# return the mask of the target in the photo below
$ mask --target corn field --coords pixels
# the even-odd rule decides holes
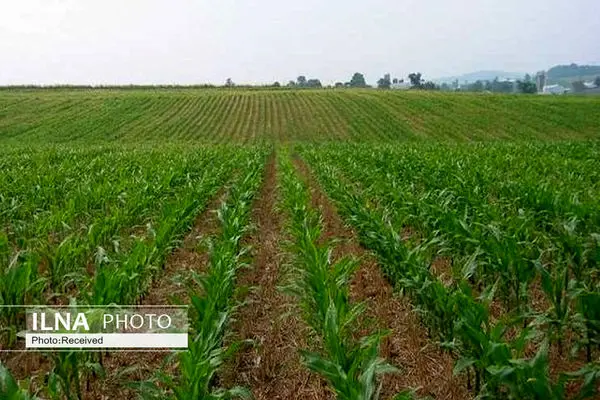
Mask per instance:
[[[362,90],[163,90],[151,91],[5,90],[0,95],[0,305],[189,305],[188,350],[183,352],[116,355],[109,351],[18,353],[0,351],[0,399],[95,399],[118,398],[175,399],[290,398],[258,388],[288,387],[297,398],[360,400],[383,399],[583,399],[600,397],[600,158],[598,102],[595,98],[462,95],[427,93],[390,93]],[[21,350],[25,320],[16,308],[0,307],[0,350]],[[423,366],[425,357],[440,365],[438,370]]]
[[[166,142],[254,143],[258,141],[274,141],[278,142],[347,140],[357,142],[372,141],[417,141],[425,139],[461,141],[499,139],[525,140],[596,139],[600,117],[597,112],[600,102],[597,97],[585,98],[573,96],[530,96],[409,92],[357,90],[250,90],[232,89],[226,90],[162,89],[155,90],[0,90],[0,140],[15,143],[34,142],[99,144],[115,140],[129,143]]]

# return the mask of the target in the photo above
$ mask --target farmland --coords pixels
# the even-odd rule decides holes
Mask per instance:
[[[189,347],[187,352],[114,354],[101,352],[0,353],[0,398],[102,399],[107,398],[208,399],[212,398],[303,399],[423,399],[531,399],[598,398],[600,371],[600,102],[597,98],[373,91],[367,90],[115,89],[2,89],[0,99],[0,304],[188,304],[190,320]],[[0,346],[17,349],[24,321],[8,307],[0,315]]]
[[[340,91],[336,90],[207,90],[182,89],[160,90],[10,90],[0,90],[0,141],[66,143],[81,142],[87,144],[108,141],[130,142],[179,141],[215,143],[270,141],[281,142],[340,140],[363,141],[430,140],[549,139],[596,139],[600,122],[600,100],[596,98],[473,94],[380,92],[365,90]]]

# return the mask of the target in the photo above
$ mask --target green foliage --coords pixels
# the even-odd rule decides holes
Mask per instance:
[[[476,94],[431,91],[375,90],[304,90],[223,88],[207,90],[191,89],[133,90],[76,90],[0,91],[0,144],[22,147],[27,143],[82,144],[86,146],[111,143],[127,143],[132,151],[140,142],[145,147],[159,149],[166,143],[240,143],[347,140],[357,142],[383,142],[435,140],[458,141],[557,139],[589,139],[597,137],[597,128],[600,124],[600,99],[596,96],[483,96]],[[51,190],[44,184],[64,168],[56,159],[49,159],[58,170],[49,170],[37,179],[42,193]],[[489,82],[489,86],[482,83],[480,91],[513,92],[513,83]],[[79,166],[83,172],[89,169],[80,157]],[[90,181],[90,190],[102,188]],[[113,159],[121,152],[110,150]],[[153,151],[153,156],[160,158],[161,151]],[[0,160],[3,167],[13,160]],[[6,201],[13,199],[6,193]],[[34,185],[27,192],[34,192]],[[60,150],[54,154],[60,158]],[[112,169],[109,163],[105,168]]]
[[[524,80],[526,81],[518,81],[517,83],[518,87],[521,92],[521,93],[530,94],[534,94],[538,92],[537,86],[535,82]]]
[[[325,378],[339,399],[356,400],[376,399],[378,395],[377,378],[384,373],[395,372],[395,369],[379,357],[379,346],[384,333],[378,331],[356,339],[357,319],[364,310],[365,305],[351,303],[349,297],[349,282],[358,264],[353,260],[342,258],[334,263],[331,259],[332,244],[321,242],[322,227],[319,213],[311,206],[309,191],[296,174],[287,154],[280,158],[283,202],[291,218],[290,229],[294,243],[293,247],[295,258],[296,276],[289,290],[299,298],[305,320],[318,337],[320,343],[318,351],[302,350],[303,359],[308,368]]]
[[[0,233],[0,298],[3,304],[17,305],[46,302],[54,296],[68,302],[64,293],[76,288],[79,302],[93,304],[136,304],[146,292],[162,267],[166,258],[196,217],[234,172],[244,170],[244,176],[231,191],[231,203],[224,204],[219,214],[227,237],[216,251],[212,262],[229,266],[241,255],[234,245],[244,232],[244,223],[248,218],[250,201],[258,186],[266,149],[216,148],[131,149],[104,147],[100,149],[70,149],[62,153],[50,148],[14,154],[16,161],[2,178],[8,180],[19,172],[24,180],[23,186],[8,190],[23,190],[11,202],[1,201],[4,210],[0,215],[8,224],[7,234]],[[53,367],[48,376],[48,396],[58,399],[81,399],[83,386],[90,378],[103,376],[100,353],[61,352],[49,354]],[[52,186],[40,188],[34,196],[27,197],[27,181],[31,185],[40,175],[38,168],[48,164],[55,157],[63,168],[51,169]],[[11,347],[16,333],[24,327],[24,321],[17,320],[16,308],[4,308],[0,316],[10,329],[7,342]],[[207,364],[213,372],[217,365],[211,357]],[[216,254],[228,254],[221,260]],[[70,174],[77,174],[79,179],[72,179]],[[134,229],[137,223],[144,229]],[[223,330],[217,338],[222,341]]]
[[[415,87],[420,87],[422,83],[422,74],[420,73],[410,73],[408,76],[409,79],[412,86]]]
[[[390,89],[392,82],[389,74],[386,74],[384,77],[379,79],[377,83],[378,84],[378,88],[383,89]]]
[[[600,66],[588,65],[578,65],[573,63],[569,65],[558,65],[551,68],[547,72],[548,79],[555,80],[563,78],[576,77],[587,75],[595,75],[600,74]]]
[[[548,346],[554,346],[565,357],[585,345],[590,362],[597,344],[598,256],[599,193],[596,143],[524,144],[497,143],[481,145],[358,146],[343,144],[316,147],[300,145],[299,151],[315,169],[322,185],[336,202],[338,209],[357,230],[364,245],[376,253],[386,274],[412,301],[432,337],[458,356],[454,372],[467,374],[470,386],[474,377],[474,390],[484,398],[494,398],[508,392],[510,398],[564,398],[564,385],[568,379],[584,379],[572,371],[563,371],[562,378],[554,382],[549,376]],[[453,257],[443,279],[432,265],[441,257]],[[537,281],[548,308],[539,310],[539,293],[534,306],[529,296]],[[491,318],[491,304],[503,302],[505,311],[499,317]],[[570,349],[563,349],[568,332],[581,337]],[[526,347],[539,349],[536,358],[524,357]],[[401,232],[407,229],[413,234],[406,238]],[[585,379],[597,379],[592,371]],[[588,396],[583,388],[580,396]]]
[[[348,86],[355,88],[363,88],[367,87],[366,81],[364,75],[358,72],[354,73],[349,82]]]
[[[14,378],[6,367],[0,363],[0,399],[13,400],[33,400],[37,399],[37,397],[29,395],[27,391],[19,386],[18,382]]]
[[[264,163],[265,153],[258,152],[254,157],[247,161],[243,168],[244,174],[229,190],[227,200],[221,204],[218,210],[218,218],[221,231],[211,242],[210,255],[208,271],[202,275],[195,273],[189,291],[191,306],[191,328],[188,351],[177,354],[179,374],[173,377],[166,371],[159,371],[154,382],[147,382],[141,386],[142,393],[147,397],[158,398],[171,398],[179,400],[249,398],[251,394],[245,389],[236,387],[228,389],[215,387],[215,377],[226,359],[237,349],[235,345],[225,346],[223,342],[227,334],[230,322],[236,307],[234,296],[236,288],[236,274],[244,265],[242,258],[246,251],[240,241],[248,230],[252,201],[260,185]],[[169,390],[165,393],[163,386]]]
[[[583,81],[579,80],[577,81],[573,81],[571,84],[572,88],[575,93],[580,93],[585,91],[586,87]]]

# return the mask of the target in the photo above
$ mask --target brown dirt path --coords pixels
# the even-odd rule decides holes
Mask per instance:
[[[170,304],[170,299],[174,296],[181,298],[185,302],[187,296],[183,279],[178,279],[181,275],[192,270],[199,272],[204,270],[208,262],[208,253],[198,249],[200,242],[205,238],[218,232],[219,226],[216,210],[227,196],[225,185],[217,193],[201,214],[195,220],[191,231],[184,237],[182,245],[174,250],[168,257],[159,278],[155,279],[147,295],[141,300],[141,305],[153,305]],[[91,379],[89,385],[83,387],[83,399],[94,399],[137,398],[136,392],[123,386],[124,381],[138,381],[149,378],[164,361],[168,352],[145,352],[141,353],[127,352],[112,352],[103,355],[103,363],[106,373],[106,379]],[[52,367],[51,362],[40,352],[23,352],[21,353],[1,353],[0,361],[4,363],[18,380],[31,379],[31,388],[35,390],[44,387],[44,377]],[[130,367],[128,374],[120,374],[121,370]]]
[[[382,399],[389,399],[402,390],[419,388],[418,394],[422,396],[431,396],[436,399],[461,400],[472,398],[461,378],[453,376],[453,361],[450,355],[442,352],[436,344],[428,340],[426,330],[421,324],[408,299],[395,296],[391,285],[385,278],[374,256],[360,246],[356,232],[344,224],[332,203],[326,196],[303,160],[295,158],[294,163],[301,176],[312,190],[312,205],[322,211],[324,226],[324,238],[338,240],[333,254],[336,259],[342,256],[353,256],[361,260],[360,266],[351,283],[351,296],[354,301],[365,301],[367,305],[367,317],[369,321],[369,330],[378,329],[387,329],[392,332],[382,343],[381,356],[400,369],[400,373],[385,376],[382,382]]]
[[[209,259],[209,254],[201,248],[202,240],[219,233],[219,223],[216,212],[227,196],[227,183],[217,193],[201,214],[195,220],[191,231],[186,234],[181,244],[168,256],[163,269],[141,302],[141,305],[165,305],[172,304],[172,299],[177,298],[185,304],[189,304],[185,281],[191,270],[200,273],[206,270]],[[84,399],[94,399],[107,400],[117,398],[137,398],[136,390],[125,387],[124,382],[138,382],[151,378],[166,360],[170,352],[114,352],[106,354],[103,362],[106,373],[106,379],[93,381],[84,394]]]
[[[252,340],[255,344],[240,351],[234,359],[227,366],[222,378],[226,387],[237,385],[249,388],[257,400],[294,399],[332,399],[333,395],[328,390],[325,383],[318,377],[311,373],[302,365],[298,350],[307,347],[306,342],[308,331],[302,320],[294,298],[280,291],[277,286],[284,284],[284,272],[281,267],[285,263],[284,254],[280,246],[284,237],[283,228],[283,216],[276,210],[277,196],[277,173],[275,156],[271,155],[268,162],[265,179],[258,198],[255,202],[252,218],[257,229],[249,238],[248,243],[253,249],[253,267],[245,271],[240,277],[238,284],[253,287],[248,295],[245,304],[237,311],[237,319],[233,327],[235,340]]]

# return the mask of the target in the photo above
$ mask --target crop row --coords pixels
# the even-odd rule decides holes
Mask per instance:
[[[484,396],[499,397],[503,392],[514,398],[563,398],[568,380],[586,376],[579,395],[584,396],[593,394],[598,368],[592,348],[598,344],[600,320],[597,314],[600,292],[598,284],[598,263],[597,184],[586,184],[597,172],[592,166],[597,155],[593,145],[576,144],[520,146],[516,155],[516,146],[505,144],[480,146],[457,146],[439,145],[393,148],[385,146],[361,147],[343,145],[302,149],[302,153],[315,168],[325,188],[361,234],[363,244],[377,253],[388,277],[410,296],[432,336],[457,355],[456,372],[473,371],[476,392]],[[574,360],[581,359],[579,348],[586,346],[588,364],[574,362],[582,368],[573,370],[549,360],[555,348],[566,358],[563,345],[567,338]],[[451,281],[444,280],[436,267],[447,263]],[[550,368],[561,373],[558,380],[552,379]],[[561,182],[560,174],[577,178]],[[548,170],[560,175],[557,179]]]
[[[95,152],[62,156],[50,175],[54,180],[39,182],[40,171],[35,163],[27,169],[27,162],[11,164],[15,167],[7,171],[4,183],[10,193],[10,179],[20,171],[25,171],[19,181],[23,187],[39,187],[35,194],[12,196],[10,202],[3,202],[3,210],[9,216],[0,235],[0,273],[3,277],[0,292],[1,303],[16,305],[48,300],[64,294],[79,292],[80,298],[99,304],[107,304],[119,300],[132,300],[136,297],[123,287],[112,287],[121,280],[120,286],[128,282],[137,290],[144,290],[145,278],[137,271],[140,264],[156,265],[160,263],[174,236],[219,188],[248,153],[234,152],[210,171],[207,167],[223,156],[215,149],[192,152],[178,157],[174,154],[153,158],[153,152],[142,154],[132,160],[121,155],[120,159],[109,153]],[[12,313],[3,312],[4,316],[13,317]],[[73,176],[78,169],[79,175],[76,180]],[[87,170],[82,164],[92,165]]]
[[[249,396],[246,388],[223,388],[215,385],[215,376],[220,371],[225,359],[236,349],[236,345],[225,345],[224,340],[230,327],[230,322],[237,308],[235,297],[237,272],[245,266],[244,257],[247,249],[242,245],[242,239],[250,228],[250,215],[252,204],[262,180],[265,159],[264,154],[260,154],[244,165],[244,172],[239,180],[229,190],[227,198],[218,209],[218,216],[220,233],[211,239],[209,260],[206,272],[200,273],[192,270],[192,282],[189,286],[190,319],[191,327],[188,350],[174,355],[178,369],[175,375],[166,371],[161,371],[150,381],[140,385],[143,394],[154,398],[183,400],[221,398]]]
[[[288,289],[298,298],[305,321],[316,337],[317,349],[301,349],[304,362],[309,369],[323,377],[328,383],[339,399],[374,399],[378,397],[378,379],[383,373],[397,372],[395,368],[379,357],[379,347],[385,332],[373,332],[359,337],[359,316],[365,312],[365,303],[351,303],[349,296],[349,283],[359,265],[356,260],[346,257],[333,262],[332,258],[333,244],[322,240],[323,227],[320,212],[311,206],[311,195],[309,189],[298,176],[286,152],[279,159],[283,207],[289,215],[289,230],[293,243],[292,250],[294,266],[294,277]]]
[[[265,152],[260,149],[214,149],[210,151],[197,148],[178,157],[176,152],[165,157],[159,180],[165,181],[161,187],[170,188],[169,183],[178,182],[172,190],[162,189],[162,196],[153,197],[154,204],[144,203],[151,211],[139,214],[139,222],[146,225],[142,232],[132,232],[128,225],[136,216],[129,212],[120,213],[118,206],[105,216],[106,221],[99,218],[97,223],[109,227],[109,235],[102,241],[90,233],[93,229],[85,229],[77,236],[77,241],[67,242],[71,247],[63,253],[62,264],[65,268],[63,276],[56,279],[60,283],[69,282],[70,276],[81,275],[77,286],[67,294],[74,302],[92,304],[136,304],[147,291],[152,280],[160,276],[162,265],[178,240],[217,191],[235,170],[251,171],[241,179],[234,179],[231,198],[235,203],[226,203],[221,210],[221,218],[228,228],[227,240],[234,240],[233,232],[242,221],[249,198],[254,192],[259,173],[264,163]],[[37,261],[40,257],[35,246],[20,251],[10,259],[11,246],[5,233],[2,240],[3,258],[0,292],[2,303],[13,305],[49,301],[43,287],[52,278],[41,271]],[[51,353],[50,357],[54,366],[49,374],[49,395],[53,398],[81,398],[81,381],[102,373],[102,353]],[[23,321],[15,320],[17,315],[4,308],[2,315],[3,326],[12,327],[8,339],[10,345]],[[133,197],[128,203],[135,207],[146,200]],[[135,183],[147,189],[152,181]],[[141,169],[151,168],[149,164],[137,166]],[[170,167],[169,161],[183,161]],[[136,187],[129,188],[129,193],[137,193]],[[76,213],[85,214],[86,209],[79,209]],[[65,246],[64,240],[59,246]]]
[[[353,140],[358,141],[387,141],[429,139],[469,140],[504,139],[528,139],[595,138],[600,121],[597,114],[598,98],[460,94],[358,90],[333,90],[305,91],[283,90],[154,90],[102,91],[16,91],[0,93],[0,140],[15,143],[71,143],[75,142],[100,143],[117,140],[126,142],[203,141],[214,143],[232,142]]]

